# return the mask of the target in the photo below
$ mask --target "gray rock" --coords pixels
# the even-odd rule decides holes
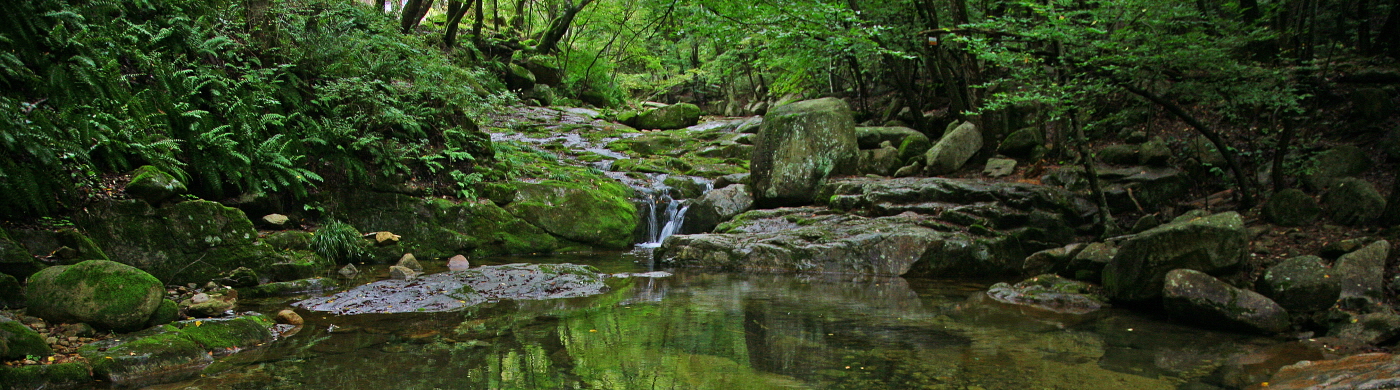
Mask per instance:
[[[1288,313],[1285,309],[1266,297],[1255,292],[1234,287],[1204,273],[1188,269],[1176,269],[1167,273],[1162,293],[1164,306],[1169,315],[1179,320],[1200,326],[1221,328],[1229,330],[1249,331],[1267,333],[1281,333],[1290,329],[1290,321]]]
[[[1333,221],[1345,225],[1356,226],[1368,224],[1378,219],[1385,208],[1385,199],[1371,183],[1357,178],[1344,178],[1334,181],[1329,189],[1323,195],[1322,204],[1327,213]]]
[[[413,280],[382,280],[329,296],[313,298],[293,303],[293,306],[315,311],[347,315],[374,313],[438,312],[454,311],[495,300],[538,300],[580,297],[599,294],[607,289],[598,270],[590,266],[570,264],[508,264],[426,275]]]
[[[1333,275],[1337,272],[1325,264],[1321,258],[1314,256],[1301,256],[1286,260],[1267,269],[1259,282],[1259,290],[1290,312],[1303,313],[1324,310],[1334,305],[1340,293],[1340,277]]]
[[[809,204],[817,187],[831,175],[853,171],[859,158],[853,120],[849,106],[843,101],[832,97],[794,103],[775,108],[765,118],[756,143],[751,165],[751,187],[757,206],[764,207]]]
[[[711,232],[716,226],[753,207],[753,199],[749,194],[747,186],[741,184],[737,184],[709,192],[691,204],[686,214],[679,231],[682,234],[690,234]]]
[[[1386,260],[1389,255],[1390,245],[1388,241],[1379,240],[1361,249],[1342,256],[1337,260],[1334,267],[1341,286],[1341,297],[1348,297],[1366,296],[1380,298],[1384,292],[1384,275]]]
[[[727,187],[736,184],[743,184],[748,185],[750,174],[746,173],[736,174],[724,175],[715,180],[714,184],[714,188],[719,189]]]
[[[1263,213],[1271,222],[1283,226],[1303,226],[1311,223],[1318,218],[1322,210],[1316,199],[1297,189],[1288,189],[1276,193],[1265,203]]]
[[[982,136],[978,127],[969,122],[965,122],[948,132],[931,148],[925,154],[926,172],[930,175],[938,175],[950,173],[958,170],[982,148]]]
[[[918,175],[925,169],[921,162],[916,161],[897,169],[893,176],[897,178],[910,177]]]
[[[1024,158],[1031,157],[1037,146],[1043,146],[1045,142],[1045,138],[1042,130],[1037,127],[1029,127],[1014,131],[1008,135],[1000,144],[997,149],[998,153],[1008,156],[1020,158]]]
[[[1063,247],[1048,249],[1036,252],[1026,257],[1021,268],[1023,274],[1034,275],[1049,273],[1057,273],[1069,266],[1070,261],[1073,256],[1083,249],[1085,245],[1080,243],[1074,243]]]
[[[338,270],[338,274],[346,278],[353,278],[359,274],[359,270],[352,264],[348,264]]]
[[[899,151],[888,144],[884,144],[882,148],[867,150],[861,150],[857,170],[857,174],[872,174],[882,176],[891,176],[900,166],[902,161],[899,157]]]
[[[1008,159],[993,158],[989,159],[984,169],[983,174],[994,178],[1007,176],[1015,172],[1016,160]]]
[[[1103,271],[1102,281],[1110,299],[1125,301],[1144,301],[1161,296],[1164,277],[1171,270],[1182,268],[1211,273],[1218,273],[1235,269],[1248,255],[1248,233],[1244,226],[1242,217],[1236,212],[1226,212],[1198,218],[1184,217],[1150,230],[1126,238],[1122,243],[1119,250]]]
[[[1158,167],[1165,167],[1169,166],[1169,162],[1172,155],[1172,151],[1165,141],[1161,140],[1160,137],[1139,145],[1139,163],[1143,165]]]
[[[396,280],[412,281],[418,277],[418,273],[415,271],[406,267],[400,266],[391,266],[389,270],[391,279]]]
[[[1100,161],[1110,164],[1123,165],[1136,165],[1139,161],[1139,149],[1137,145],[1131,145],[1119,144],[1105,147],[1097,153]]]
[[[246,298],[254,298],[291,295],[332,290],[338,288],[339,284],[335,280],[330,278],[317,277],[283,282],[274,282],[251,287],[236,289],[239,293],[238,296]]]
[[[643,112],[635,119],[636,127],[643,129],[678,129],[696,125],[701,113],[700,107],[689,103],[681,103],[650,110]]]
[[[1090,282],[1101,282],[1104,269],[1107,265],[1119,251],[1119,247],[1111,243],[1096,242],[1088,244],[1071,258],[1063,274],[1074,279]]]
[[[448,263],[448,267],[450,271],[457,271],[464,270],[472,268],[469,261],[465,256],[459,255],[455,255],[449,259]]]
[[[262,217],[261,220],[264,226],[279,228],[284,227],[289,222],[289,218],[285,215],[279,214],[269,214]]]
[[[1387,311],[1364,314],[1357,317],[1354,322],[1346,322],[1333,327],[1328,332],[1327,336],[1353,340],[1370,345],[1379,345],[1400,336],[1400,315]]]
[[[423,272],[423,268],[421,264],[417,261],[415,256],[411,253],[406,253],[401,257],[395,265],[406,268],[419,273]]]
[[[1070,314],[1088,314],[1107,306],[1103,299],[1093,294],[1095,287],[1086,283],[1067,279],[1051,273],[1030,278],[1013,285],[998,283],[989,288],[987,295],[997,301],[1010,304],[1032,307],[1057,313]]]
[[[1355,146],[1349,145],[1341,145],[1319,153],[1315,157],[1315,170],[1312,174],[1305,176],[1303,182],[1312,189],[1318,191],[1326,189],[1342,178],[1356,176],[1370,169],[1372,162],[1363,150]]]
[[[127,331],[139,330],[161,303],[165,292],[164,286],[158,279],[139,269],[120,263],[103,260],[89,260],[70,266],[57,266],[44,269],[29,278],[25,291],[28,313],[50,321],[67,323],[84,322],[99,328]]]
[[[158,205],[177,196],[188,192],[187,186],[178,179],[154,166],[147,165],[138,168],[132,172],[133,178],[126,188],[126,192],[136,198],[141,199],[152,205]]]
[[[902,145],[908,138],[922,139],[922,143],[926,144],[931,144],[927,136],[915,130],[905,127],[856,127],[855,132],[857,139],[859,149],[874,149],[879,148],[882,143],[888,142],[892,145]]]

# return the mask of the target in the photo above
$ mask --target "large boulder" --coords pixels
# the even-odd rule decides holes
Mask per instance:
[[[997,301],[1009,304],[1027,306],[1057,313],[1072,314],[1088,314],[1107,306],[1103,298],[1094,294],[1097,287],[1083,282],[1066,279],[1054,274],[1044,274],[1024,280],[1013,285],[998,282],[989,288],[987,295]]]
[[[488,302],[503,300],[538,300],[580,297],[600,294],[608,290],[601,273],[591,265],[559,264],[511,264],[496,266],[487,266],[422,276],[412,280],[391,279],[372,283],[332,295],[312,298],[297,302],[292,305],[308,310],[346,315],[373,313],[399,313],[455,311]]]
[[[79,348],[79,354],[90,363],[93,377],[121,387],[135,387],[181,380],[199,374],[200,370],[214,361],[215,352],[220,355],[269,342],[274,338],[271,329],[275,322],[264,316],[257,315],[223,319],[205,319],[181,321],[155,327],[117,338],[107,338]]]
[[[965,122],[945,133],[939,141],[925,153],[926,172],[930,175],[939,175],[953,172],[959,169],[980,150],[983,144],[982,136],[979,128],[970,122]]]
[[[509,89],[514,90],[529,90],[535,85],[537,81],[533,73],[524,67],[518,64],[510,63],[506,67],[503,79]]]
[[[150,274],[134,267],[112,261],[98,260],[89,260],[74,265],[50,267],[31,276],[25,290],[29,314],[54,322],[82,322],[101,328],[125,331],[140,329],[161,304],[165,292],[162,282]]]
[[[480,256],[527,253],[548,253],[560,247],[559,240],[541,228],[516,216],[492,202],[456,202],[444,199],[415,197],[402,194],[350,189],[325,192],[321,202],[331,212],[362,231],[389,231],[401,236],[398,247],[403,251],[379,260],[385,262],[395,261],[406,250],[423,259],[439,259],[461,254]],[[513,201],[517,194],[512,185],[510,191],[505,191]]]
[[[1045,139],[1043,131],[1038,127],[1027,127],[1013,132],[1006,136],[999,145],[997,151],[1002,154],[1007,156],[1019,158],[1028,158],[1033,156],[1037,150],[1044,148]]]
[[[1302,226],[1311,223],[1317,219],[1321,213],[1321,209],[1316,199],[1297,189],[1288,189],[1276,193],[1265,203],[1263,213],[1271,222],[1283,226]]]
[[[698,106],[688,103],[681,103],[653,109],[643,112],[634,119],[635,127],[646,129],[679,129],[694,125],[698,122],[701,112]]]
[[[0,273],[0,309],[9,309],[20,308],[24,306],[23,288],[19,281],[12,275]]]
[[[758,207],[770,207],[809,204],[817,187],[831,175],[852,172],[859,158],[854,122],[849,105],[835,97],[799,102],[777,107],[766,115],[757,139],[751,162],[751,188]]]
[[[1384,292],[1384,276],[1386,261],[1389,255],[1390,245],[1387,240],[1379,240],[1360,249],[1342,256],[1337,260],[1334,267],[1340,283],[1341,297],[1355,297],[1368,296],[1374,298],[1380,298]]]
[[[77,218],[78,225],[102,248],[111,259],[142,269],[160,280],[174,284],[203,283],[222,273],[242,266],[259,270],[279,260],[280,256],[274,249],[258,242],[257,232],[250,221],[242,211],[212,202],[200,200],[183,202],[155,209],[143,201],[126,200],[98,202],[88,206]]]
[[[1248,331],[1266,333],[1280,333],[1290,329],[1290,320],[1287,310],[1261,294],[1231,286],[1207,274],[1192,269],[1176,269],[1167,273],[1162,293],[1164,305],[1169,315],[1179,320],[1202,326],[1223,328],[1229,330]]]
[[[747,186],[740,184],[735,184],[711,191],[702,196],[690,205],[678,233],[685,234],[705,233],[712,231],[718,224],[727,221],[740,213],[747,211],[753,207],[753,200],[749,193]]]
[[[550,180],[538,183],[520,183],[515,200],[506,207],[512,214],[552,234],[569,240],[606,248],[625,248],[632,244],[633,234],[637,221],[637,208],[629,200],[630,189],[614,181],[599,181],[592,183],[574,183]]]
[[[1385,209],[1386,200],[1371,183],[1361,179],[1353,178],[1343,178],[1333,182],[1328,190],[1323,195],[1322,204],[1332,220],[1340,224],[1356,226],[1367,224],[1378,219]]]
[[[1102,280],[1108,296],[1112,299],[1122,301],[1143,301],[1160,297],[1164,279],[1169,271],[1176,269],[1190,269],[1214,274],[1236,269],[1248,253],[1248,234],[1241,216],[1234,211],[1201,217],[1189,214],[1178,218],[1172,222],[1132,236],[1124,240],[1116,254],[1103,270]]]
[[[72,264],[85,260],[111,260],[101,248],[89,237],[73,227],[55,228],[18,228],[10,231],[10,236],[25,247],[31,253],[48,254],[50,258],[56,260],[61,264]]]
[[[1261,279],[1259,285],[1259,290],[1290,312],[1303,313],[1324,310],[1334,305],[1341,291],[1340,277],[1333,277],[1335,270],[1325,264],[1323,260],[1316,256],[1301,256],[1286,260],[1267,269]]]
[[[52,350],[38,332],[18,321],[0,315],[0,360],[7,361],[24,359],[28,356],[46,357],[52,354]]]
[[[132,172],[132,179],[124,191],[136,198],[144,200],[153,205],[158,205],[165,201],[187,192],[187,187],[178,179],[154,166],[147,165],[138,168]]]
[[[1351,321],[1338,324],[1329,329],[1327,336],[1350,340],[1371,345],[1380,345],[1394,339],[1400,335],[1400,316],[1392,311],[1387,310],[1378,312],[1364,314],[1356,317]]]
[[[883,147],[876,149],[861,150],[857,170],[857,174],[870,174],[882,176],[890,176],[901,166],[902,162],[899,155],[899,151],[887,143]]]
[[[1313,172],[1303,178],[1303,182],[1314,190],[1323,190],[1334,184],[1337,180],[1347,177],[1353,177],[1370,169],[1372,164],[1370,159],[1363,150],[1355,146],[1349,145],[1341,145],[1319,153],[1315,157],[1316,162]]]

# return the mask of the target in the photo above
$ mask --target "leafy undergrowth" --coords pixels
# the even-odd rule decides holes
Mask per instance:
[[[80,205],[94,189],[104,188],[101,178],[147,164],[156,165],[186,181],[198,197],[219,198],[254,192],[283,192],[301,196],[324,182],[353,184],[387,180],[434,179],[446,182],[471,174],[476,164],[494,156],[489,140],[478,131],[474,121],[490,109],[510,102],[498,82],[479,69],[428,45],[421,36],[399,34],[391,17],[345,0],[194,1],[190,0],[39,0],[14,3],[0,18],[0,138],[0,218],[48,216]]]

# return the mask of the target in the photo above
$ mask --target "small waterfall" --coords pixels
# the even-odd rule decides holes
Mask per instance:
[[[670,195],[670,189],[664,186],[659,186],[650,190],[644,200],[647,210],[647,241],[637,245],[644,248],[654,248],[659,247],[665,238],[673,234],[680,228],[689,205],[683,205],[683,201],[674,199]]]

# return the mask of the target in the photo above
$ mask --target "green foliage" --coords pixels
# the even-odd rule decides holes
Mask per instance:
[[[398,34],[390,17],[343,0],[271,0],[264,2],[161,0],[129,1],[38,0],[15,3],[0,19],[0,151],[0,216],[44,215],[78,204],[101,177],[150,163],[177,176],[202,197],[223,197],[245,192],[284,192],[301,196],[320,182],[349,183],[443,175],[451,169],[470,170],[478,158],[491,159],[489,141],[478,133],[473,119],[502,99],[492,93],[500,84],[447,56],[417,37]]]
[[[339,263],[345,263],[361,261],[368,256],[365,249],[366,243],[359,231],[349,224],[335,220],[330,220],[316,231],[311,242],[311,250],[323,258]]]

